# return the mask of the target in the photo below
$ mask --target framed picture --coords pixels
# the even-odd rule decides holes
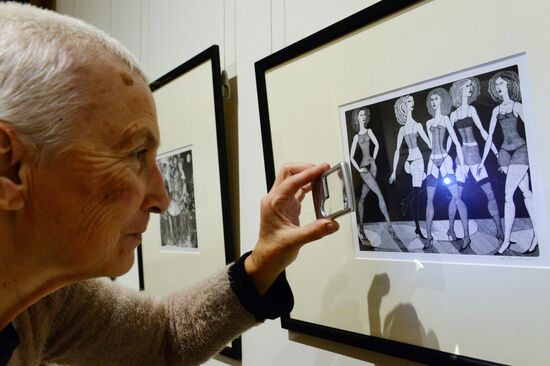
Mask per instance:
[[[426,364],[494,365],[499,364],[545,364],[549,356],[547,348],[550,296],[550,250],[546,218],[550,172],[545,169],[544,159],[550,152],[545,142],[550,133],[545,120],[547,87],[550,81],[545,65],[550,53],[550,34],[544,31],[544,19],[550,7],[539,2],[463,1],[381,1],[255,63],[266,173],[268,188],[273,184],[276,171],[286,162],[299,161],[334,164],[347,160],[351,168],[357,207],[354,213],[339,218],[340,231],[302,249],[301,255],[286,272],[295,294],[295,309],[281,321],[284,328]],[[313,205],[304,204],[303,222],[315,220]]]
[[[138,251],[141,289],[154,296],[163,296],[192,285],[214,273],[234,261],[231,214],[226,153],[225,127],[223,118],[222,89],[218,46],[212,46],[150,84],[156,104],[161,138],[161,145],[157,160],[170,200],[166,213],[152,216],[147,232],[143,236],[143,242]],[[241,341],[239,337],[223,350],[222,354],[237,359],[241,359]]]
[[[534,206],[524,121],[530,121],[528,82],[526,76],[527,62],[525,53],[499,60],[345,105],[339,109],[346,160],[350,162],[357,199],[357,208],[352,226],[357,257],[406,259],[411,252],[415,258],[442,260],[469,263],[501,263],[501,256],[514,256],[517,264],[520,257],[539,257],[538,237],[535,233]],[[507,103],[497,92],[497,80],[511,84],[509,88],[498,88],[501,93],[506,94]],[[527,266],[540,264],[530,258],[523,264]]]
[[[167,211],[161,214],[160,222],[161,240],[161,251],[180,251],[199,252],[197,232],[195,199],[194,192],[192,145],[158,156],[158,163],[164,182],[165,187],[170,197],[170,203]]]

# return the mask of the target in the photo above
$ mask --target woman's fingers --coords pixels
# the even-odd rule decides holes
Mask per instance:
[[[308,163],[289,163],[283,165],[280,169],[276,177],[273,187],[274,188],[278,186],[288,177],[299,173],[315,165]]]
[[[306,193],[306,191],[302,188],[301,187],[295,195],[295,198],[298,202],[302,202],[305,197]]]
[[[297,193],[299,189],[306,186],[312,182],[316,179],[323,173],[330,168],[328,164],[322,164],[317,166],[311,166],[307,168],[289,176],[281,182],[277,188],[276,186],[276,192],[281,195],[287,197],[292,197]]]
[[[292,235],[293,237],[293,241],[295,244],[300,246],[310,242],[318,240],[322,238],[327,235],[331,234],[335,232],[339,229],[339,225],[337,221],[333,220],[323,219],[319,219],[311,223],[295,229]]]

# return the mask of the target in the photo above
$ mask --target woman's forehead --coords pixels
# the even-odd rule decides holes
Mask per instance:
[[[85,89],[83,95],[89,102],[82,112],[81,118],[84,122],[85,132],[97,132],[108,137],[111,143],[118,147],[123,147],[136,139],[145,140],[149,145],[158,146],[158,129],[153,98],[147,85],[141,76],[136,71],[131,71],[127,65],[117,60],[103,58],[81,73]]]

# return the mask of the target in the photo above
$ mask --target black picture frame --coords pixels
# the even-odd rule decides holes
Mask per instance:
[[[260,60],[255,63],[255,69],[265,169],[267,188],[269,192],[274,182],[276,174],[270,120],[269,101],[266,82],[266,73],[275,68],[290,64],[294,60],[312,51],[337,41],[338,39],[362,28],[373,24],[387,17],[393,16],[402,11],[430,1],[418,0],[383,0],[371,6],[319,31]],[[281,326],[286,329],[360,348],[412,361],[430,365],[454,365],[497,366],[502,364],[450,353],[392,340],[353,332],[292,318],[290,313],[281,317]]]
[[[210,61],[211,63],[212,81],[212,89],[214,104],[217,145],[218,157],[220,196],[222,211],[225,263],[226,265],[235,261],[235,250],[232,229],[231,205],[228,168],[225,126],[223,108],[222,85],[220,65],[219,46],[213,45],[149,84],[152,93],[167,85],[182,76],[190,72],[198,66]],[[242,360],[242,343],[240,335],[231,342],[231,346],[227,346],[219,353],[234,360]],[[141,244],[137,252],[137,256],[139,271],[139,286],[141,291],[145,290],[146,286],[145,282],[143,252]]]

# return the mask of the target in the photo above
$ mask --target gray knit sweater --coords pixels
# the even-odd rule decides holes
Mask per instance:
[[[160,299],[154,299],[146,295],[120,286],[108,280],[92,280],[68,286],[43,299],[22,313],[13,323],[20,339],[8,366],[37,366],[52,363],[68,365],[89,365],[98,366],[121,365],[194,365],[205,361],[239,334],[258,323],[254,316],[245,309],[230,286],[227,268],[192,289]]]

